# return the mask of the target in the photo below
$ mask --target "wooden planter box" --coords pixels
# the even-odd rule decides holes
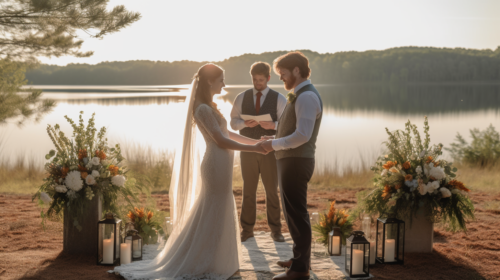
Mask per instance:
[[[410,227],[410,220],[405,220],[405,253],[408,252],[431,253],[433,249],[433,238],[434,224],[430,222],[424,217],[423,213],[418,213],[417,216],[414,216]]]
[[[70,254],[82,254],[95,256],[97,251],[97,224],[102,216],[102,203],[99,195],[95,195],[90,203],[89,208],[86,213],[88,214],[80,220],[80,224],[83,230],[79,231],[73,224],[73,219],[68,212],[67,208],[64,209],[64,219],[63,242],[63,252]]]

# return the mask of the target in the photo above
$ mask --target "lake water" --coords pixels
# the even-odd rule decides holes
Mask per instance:
[[[431,144],[443,143],[447,148],[458,132],[469,140],[469,129],[478,128],[482,130],[491,124],[500,130],[500,85],[488,85],[407,86],[403,87],[318,85],[324,104],[324,116],[317,144],[317,166],[335,168],[340,171],[347,167],[360,167],[364,162],[369,164],[383,148],[382,142],[387,139],[386,127],[390,130],[403,129],[406,121],[411,120],[422,131],[424,116],[428,116],[430,126]],[[29,122],[20,128],[12,123],[0,126],[1,160],[17,157],[23,155],[36,158],[43,162],[43,156],[54,147],[46,133],[47,124],[59,124],[68,136],[73,130],[63,117],[67,115],[77,122],[79,113],[83,110],[86,121],[95,111],[97,128],[105,126],[111,143],[119,142],[126,147],[137,145],[151,148],[156,151],[165,151],[171,149],[174,142],[182,133],[182,124],[178,122],[181,105],[187,92],[187,84],[176,86],[120,86],[38,86],[44,89],[44,97],[57,100],[57,107],[37,123]],[[250,85],[227,86],[216,101],[219,108],[228,121],[234,98],[240,92],[251,87]],[[269,85],[283,94],[287,93],[282,85]]]

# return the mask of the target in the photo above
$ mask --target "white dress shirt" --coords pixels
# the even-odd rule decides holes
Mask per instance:
[[[245,92],[241,93],[235,98],[230,116],[231,118],[230,124],[233,130],[240,130],[246,127],[245,120],[241,119],[242,111],[242,105],[244,97]],[[282,95],[278,93],[277,108],[277,116],[278,120],[281,116],[285,107],[286,107],[287,99]],[[267,88],[261,91],[262,95],[260,99],[260,103],[261,109],[266,97],[269,92],[269,87],[265,87]],[[253,87],[253,97],[254,107],[256,104],[258,90]],[[275,128],[277,127],[278,121],[276,121],[275,124]]]
[[[310,91],[305,91],[299,95],[295,102],[296,124],[296,129],[294,133],[282,138],[272,140],[272,146],[274,150],[280,150],[296,148],[310,140],[314,129],[315,122],[322,112],[320,100],[314,92]],[[312,83],[309,79],[296,86],[293,91],[295,93],[303,87]]]

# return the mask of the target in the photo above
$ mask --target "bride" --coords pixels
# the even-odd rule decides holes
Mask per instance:
[[[174,227],[161,253],[153,260],[135,262],[117,267],[113,270],[127,279],[207,279],[226,280],[238,270],[241,257],[239,230],[236,207],[232,190],[233,150],[266,153],[257,140],[247,138],[228,131],[226,121],[213,102],[213,96],[220,93],[224,85],[224,70],[215,64],[205,64],[197,72],[191,86],[191,94],[186,99],[186,109],[184,135],[176,153],[169,195],[171,203],[171,217]],[[202,157],[202,147],[196,143],[198,129],[206,142],[206,151]]]

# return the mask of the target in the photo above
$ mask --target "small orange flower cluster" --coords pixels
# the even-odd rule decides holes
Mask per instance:
[[[143,218],[145,214],[144,209],[144,207],[141,207],[140,209],[136,207],[134,207],[134,209],[136,213],[139,218]]]
[[[335,215],[335,208],[334,206],[336,201],[334,201],[336,200],[332,201],[330,207],[329,212],[327,216],[327,220],[328,222],[332,222]]]
[[[87,169],[82,165],[78,165],[78,170],[81,172],[87,172]]]
[[[81,175],[82,179],[87,179],[85,178],[89,175],[88,174],[87,172],[81,172]]]
[[[403,163],[403,168],[406,169],[406,170],[411,168],[411,164],[408,160],[407,162]]]
[[[413,176],[411,174],[407,174],[405,177],[405,181],[412,181],[413,180]]]
[[[427,165],[428,164],[432,162],[433,162],[433,157],[432,156],[428,156],[426,160]]]
[[[69,171],[69,168],[67,167],[62,167],[62,173],[61,177],[64,178],[66,177]]]
[[[383,199],[387,199],[391,197],[391,192],[392,190],[390,186],[389,185],[385,185],[384,190],[382,194]]]
[[[87,150],[85,149],[80,149],[78,152],[78,158],[79,160],[83,160],[84,157],[85,159],[88,155],[87,154]]]
[[[127,215],[129,219],[133,222],[135,222],[135,219],[136,217],[133,211],[129,211],[129,213]]]
[[[461,182],[456,180],[451,180],[448,184],[454,187],[454,188],[468,192],[470,192],[470,190],[464,186],[465,185]]]
[[[95,152],[95,156],[99,157],[102,160],[106,159],[106,153],[105,155],[104,151],[100,150],[96,150]]]
[[[110,165],[108,168],[108,169],[110,172],[112,176],[114,176],[118,175],[119,169],[119,167],[114,165]]]
[[[147,220],[150,220],[154,215],[152,211],[148,211],[147,216]]]
[[[397,161],[393,162],[391,161],[387,161],[386,164],[383,165],[383,168],[388,170],[393,167],[397,164]]]
[[[347,211],[344,209],[343,209],[339,211],[337,217],[337,221],[339,226],[343,226],[347,220],[348,216]]]

